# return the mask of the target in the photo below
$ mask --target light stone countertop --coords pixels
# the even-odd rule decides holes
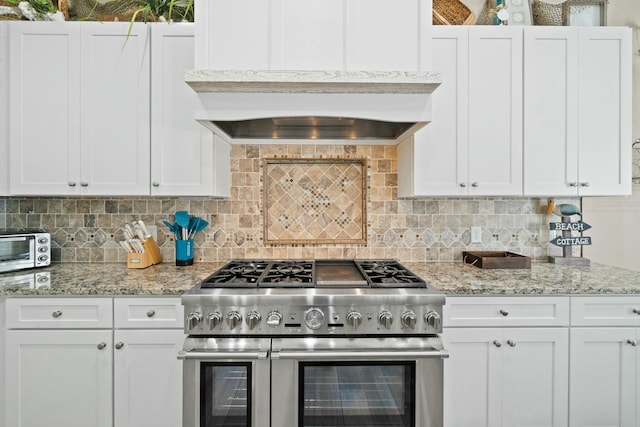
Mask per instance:
[[[403,263],[406,267],[449,296],[480,295],[529,295],[640,294],[640,273],[624,269],[594,263],[589,267],[575,267],[533,262],[531,269],[482,269],[460,263]],[[127,269],[124,263],[57,263],[45,268],[0,274],[0,296],[180,296],[223,265],[222,263],[199,263],[186,267],[177,267],[170,263],[164,263],[144,269]],[[17,287],[8,283],[17,276],[49,272],[52,285],[35,289]]]

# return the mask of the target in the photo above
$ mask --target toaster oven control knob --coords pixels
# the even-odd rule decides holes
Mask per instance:
[[[281,324],[282,320],[282,316],[280,313],[276,311],[271,311],[267,316],[266,322],[268,326],[273,327],[277,327]]]
[[[402,325],[407,328],[414,329],[416,324],[417,317],[415,313],[412,311],[407,311],[402,314],[401,322],[402,320]]]
[[[200,324],[201,320],[201,315],[199,312],[195,311],[189,314],[187,318],[187,325],[189,330],[193,330],[195,328]]]
[[[227,314],[227,318],[226,318],[228,326],[232,330],[236,328],[236,326],[240,325],[240,324],[242,320],[242,316],[236,311],[232,311]]]
[[[362,315],[357,311],[350,311],[347,315],[346,320],[347,318],[347,323],[352,327],[350,328],[356,329],[359,327],[362,322]]]
[[[387,329],[390,329],[392,324],[393,319],[392,314],[388,311],[385,310],[380,313],[378,317],[378,321],[380,325]]]
[[[261,318],[260,314],[256,311],[252,311],[247,314],[246,319],[247,324],[250,330],[253,330],[260,322]]]
[[[207,320],[210,331],[214,329],[220,325],[222,321],[222,317],[220,313],[216,311],[217,312],[210,312],[207,317]]]
[[[437,312],[433,311],[428,311],[425,315],[424,317],[426,324],[437,330],[439,330],[441,327],[442,322],[441,317]]]
[[[324,314],[321,309],[315,308],[311,308],[305,312],[304,319],[305,324],[308,328],[312,330],[316,330],[320,328],[324,322]]]

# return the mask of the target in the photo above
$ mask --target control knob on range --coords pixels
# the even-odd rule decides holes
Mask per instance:
[[[232,311],[228,313],[227,314],[226,320],[228,325],[231,330],[235,329],[240,324],[242,320],[242,316],[236,311]]]
[[[210,331],[214,329],[221,324],[222,320],[222,316],[220,313],[216,311],[217,312],[210,312],[207,317],[207,320]]]
[[[403,313],[401,318],[402,324],[405,327],[413,329],[415,328],[417,317],[415,313],[410,310]]]
[[[427,324],[428,325],[437,330],[441,329],[442,320],[441,322],[441,317],[437,312],[430,310],[432,311],[428,311],[424,316],[424,319]]]
[[[389,311],[385,310],[380,313],[378,317],[378,321],[380,325],[387,329],[390,329],[392,324],[393,319],[392,315]]]
[[[271,311],[267,316],[266,321],[267,325],[271,327],[276,327],[280,325],[282,321],[282,316],[279,312],[275,311]]]
[[[357,329],[360,325],[362,322],[362,316],[358,311],[352,310],[347,315],[347,322],[353,329]]]
[[[190,313],[187,317],[187,325],[189,330],[192,330],[200,324],[201,320],[201,314],[197,311],[195,311]]]
[[[246,318],[246,322],[250,330],[252,330],[259,324],[261,319],[261,315],[256,311],[252,311],[247,314]]]

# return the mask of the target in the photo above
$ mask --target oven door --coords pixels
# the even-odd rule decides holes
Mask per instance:
[[[290,338],[274,339],[272,345],[272,426],[310,427],[325,426],[361,427],[441,427],[443,418],[443,359],[447,356],[439,337],[405,337],[401,338]]]
[[[180,352],[178,357],[183,360],[184,385],[183,390],[183,427],[269,427],[269,397],[270,363],[268,357],[271,339],[260,339],[238,338],[226,339],[189,337],[185,341],[184,350]]]

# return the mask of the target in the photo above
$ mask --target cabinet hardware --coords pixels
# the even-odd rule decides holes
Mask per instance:
[[[583,187],[589,187],[590,185],[590,183],[588,182],[584,182],[580,183],[580,186]]]
[[[124,346],[124,343],[122,342],[117,342],[114,347],[119,350],[120,348],[121,350]]]
[[[512,340],[507,340],[507,344],[511,347],[515,347],[516,345],[516,343]]]
[[[509,312],[503,309],[500,309],[499,312],[502,316],[506,316],[505,317],[509,315]]]
[[[568,185],[570,187],[577,187],[578,185],[578,183],[576,182],[569,182]]]
[[[627,343],[634,347],[637,346],[637,341],[633,339],[629,339],[628,338]]]
[[[152,185],[154,187],[158,187],[160,186],[159,182],[153,182]]]
[[[76,185],[76,183],[74,182],[70,182],[72,181],[68,182],[68,186],[71,187],[75,187]]]
[[[79,184],[83,187],[88,187],[88,182],[82,182]]]
[[[155,310],[151,309],[152,310],[147,311],[146,315],[148,315],[146,316],[150,318],[152,317],[156,314]]]
[[[461,183],[458,185],[462,188],[464,188],[468,185],[465,183]]]
[[[496,340],[493,341],[494,346],[499,348],[500,346],[501,348],[502,344],[500,341]]]
[[[57,311],[52,312],[52,317],[57,318],[61,317],[62,316],[62,312],[59,310],[55,310]]]
[[[106,348],[107,344],[104,342],[102,342],[98,344],[97,347],[100,350],[104,350],[102,349]]]
[[[635,314],[640,314],[640,309],[636,308],[633,308],[632,312]]]
[[[473,187],[474,187],[474,188],[479,186],[479,183],[478,182],[474,182],[470,185]]]

